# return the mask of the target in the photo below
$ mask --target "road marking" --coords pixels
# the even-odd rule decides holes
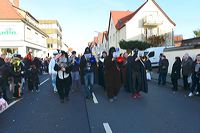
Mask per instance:
[[[93,100],[95,104],[99,104],[98,103],[97,99],[94,93],[92,93],[93,97]]]
[[[19,98],[21,99],[16,100],[9,104],[7,108],[4,110],[0,112],[1,113],[2,113],[9,108],[24,98]],[[39,86],[43,85],[43,84],[49,80],[49,78],[47,79],[41,83],[40,84]]]
[[[40,86],[49,80],[49,78],[47,79],[41,83],[40,83],[39,87]]]
[[[103,123],[104,128],[106,132],[107,133],[112,133],[112,131],[108,123]]]
[[[0,113],[2,113],[12,106],[16,103],[23,99],[24,98],[19,98],[21,99],[16,100],[9,104],[7,108],[1,112]]]

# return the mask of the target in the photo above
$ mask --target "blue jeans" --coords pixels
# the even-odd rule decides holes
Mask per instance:
[[[73,80],[79,80],[80,78],[79,71],[74,71],[76,72],[71,72],[72,81]]]
[[[198,77],[195,76],[197,75],[192,75],[192,87],[190,89],[191,92],[194,92],[196,88],[196,91],[200,93],[200,78]]]
[[[25,78],[23,76],[21,79],[21,93],[23,93],[25,88]]]
[[[56,80],[57,74],[52,74],[51,77],[52,81],[52,85],[54,89],[54,91],[57,91],[56,84]]]
[[[86,73],[84,76],[85,87],[85,91],[86,97],[92,97],[93,88],[92,88],[94,84],[94,72],[88,72],[90,73]]]
[[[80,78],[79,71],[74,71],[76,72],[71,72],[72,82],[71,88],[74,89],[80,88],[81,86],[80,82]]]
[[[166,82],[167,73],[159,73],[158,82],[158,84],[161,84],[161,81],[163,86],[164,84],[165,86]]]

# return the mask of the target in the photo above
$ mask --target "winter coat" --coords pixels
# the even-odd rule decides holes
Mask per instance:
[[[190,57],[186,60],[182,60],[182,72],[183,76],[187,76],[191,75],[192,71],[192,69],[193,61],[191,57]]]
[[[182,76],[180,76],[181,66],[181,62],[175,61],[172,67],[171,78],[178,79]]]
[[[159,67],[159,73],[167,74],[168,73],[168,69],[169,63],[167,59],[163,59],[162,61],[161,59],[161,63]]]

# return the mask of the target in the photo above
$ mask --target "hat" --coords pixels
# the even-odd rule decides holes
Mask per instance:
[[[53,55],[57,55],[58,53],[58,51],[54,51],[53,54]]]
[[[72,54],[76,54],[76,51],[72,51]]]
[[[63,50],[61,50],[62,55],[63,54],[67,54],[68,53]]]
[[[13,58],[17,58],[21,59],[22,58],[20,54],[13,54]]]

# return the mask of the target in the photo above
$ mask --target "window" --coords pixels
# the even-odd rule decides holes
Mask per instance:
[[[50,48],[50,44],[47,44],[47,47]]]
[[[153,51],[149,53],[148,56],[150,58],[155,56],[155,52]]]

